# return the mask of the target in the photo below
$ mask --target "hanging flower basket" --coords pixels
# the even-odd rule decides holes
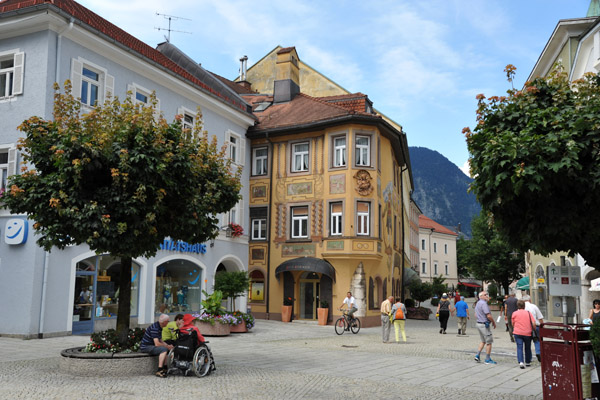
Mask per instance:
[[[244,232],[242,226],[238,224],[234,223],[230,223],[228,226],[231,232],[231,237],[238,237],[242,236]]]

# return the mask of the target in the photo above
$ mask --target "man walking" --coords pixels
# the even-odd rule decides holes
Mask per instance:
[[[391,324],[390,319],[390,314],[392,306],[394,300],[393,296],[389,296],[387,299],[382,302],[380,307],[382,327],[382,337],[383,343],[389,343],[389,337]]]
[[[486,358],[484,363],[489,365],[498,364],[491,359],[491,352],[493,340],[493,335],[489,325],[492,324],[495,330],[496,324],[492,316],[487,302],[489,301],[489,295],[486,291],[482,291],[479,295],[479,300],[475,306],[475,310],[477,322],[477,326],[481,340],[478,349],[478,351],[474,358],[476,362],[480,362],[480,355],[485,345],[486,348]]]
[[[536,322],[536,326],[537,336],[539,339],[539,328],[541,323],[543,323],[543,315],[539,309],[536,305],[531,303],[529,295],[524,295],[522,298],[523,301],[525,301],[525,310],[529,311],[533,316]],[[540,341],[535,339],[534,343],[535,351],[537,360],[541,362],[541,356]]]
[[[512,315],[517,309],[517,300],[514,292],[510,292],[508,299],[505,302],[504,312],[505,314],[505,320],[509,333],[511,341],[514,343],[515,341],[513,334]]]
[[[469,315],[468,304],[464,300],[464,296],[460,296],[460,300],[455,303],[456,315],[458,319],[458,335],[466,335],[467,320],[470,319]]]

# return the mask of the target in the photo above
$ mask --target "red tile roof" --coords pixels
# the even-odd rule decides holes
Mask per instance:
[[[424,215],[420,215],[419,218],[419,227],[421,228],[430,229],[434,229],[435,232],[452,235],[457,236],[458,236],[458,234],[441,225],[433,220],[429,218]]]
[[[5,0],[0,2],[0,14],[7,12],[26,9],[26,8],[45,5],[50,7],[53,6],[67,13],[88,26],[95,29],[136,52],[148,59],[170,70],[190,82],[198,86],[203,90],[243,111],[246,111],[246,104],[234,98],[227,96],[196,78],[160,52],[131,35],[73,0]]]
[[[305,125],[317,122],[326,121],[341,117],[353,115],[361,115],[371,117],[374,119],[381,119],[372,113],[360,112],[335,104],[323,101],[322,99],[309,96],[302,92],[294,97],[291,101],[283,103],[273,104],[263,111],[254,111],[255,115],[259,120],[258,124],[254,126],[253,130],[264,130]],[[259,103],[272,101],[272,96],[262,95],[248,96],[242,96],[247,102],[253,105],[254,110]]]

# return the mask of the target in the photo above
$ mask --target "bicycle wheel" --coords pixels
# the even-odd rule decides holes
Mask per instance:
[[[335,330],[336,334],[341,335],[343,334],[346,329],[346,322],[344,317],[340,317],[335,323]]]
[[[351,324],[350,328],[353,334],[355,334],[359,332],[360,328],[360,320],[357,318],[355,318],[351,323]]]
[[[192,368],[197,377],[204,377],[209,372],[211,365],[210,356],[206,348],[200,346],[195,353],[193,359],[192,364]]]

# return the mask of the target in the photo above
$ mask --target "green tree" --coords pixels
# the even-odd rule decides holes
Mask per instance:
[[[487,217],[483,211],[471,221],[471,225],[473,238],[468,242],[468,247],[465,248],[463,256],[468,267],[469,273],[477,279],[493,282],[504,288],[507,294],[510,283],[519,278],[523,271],[521,267],[521,261],[505,238],[490,225]]]
[[[431,285],[432,287],[432,294],[437,296],[440,299],[443,293],[448,291],[447,287],[448,286],[444,283],[446,279],[441,275],[433,277]]]
[[[215,276],[214,290],[222,292],[224,297],[228,298],[230,301],[230,310],[234,312],[235,299],[248,291],[249,285],[249,279],[247,271],[240,271],[230,272],[224,271],[222,272],[218,272]]]
[[[234,172],[223,148],[218,149],[216,139],[209,140],[207,132],[203,131],[200,113],[193,132],[183,132],[179,117],[171,124],[156,115],[156,100],[153,94],[150,107],[135,105],[129,97],[122,105],[116,97],[84,114],[80,103],[72,96],[70,84],[67,80],[63,95],[56,84],[53,121],[32,116],[18,128],[26,134],[19,144],[25,161],[32,167],[10,178],[8,195],[3,196],[4,207],[15,213],[27,213],[34,222],[38,244],[48,251],[55,247],[63,250],[66,246],[85,244],[97,253],[109,253],[121,259],[121,264],[117,329],[120,343],[125,343],[129,326],[132,258],[154,256],[166,236],[192,243],[200,243],[215,237],[218,232],[217,214],[230,210],[239,199],[240,171]]]
[[[600,213],[593,211],[600,202],[600,75],[588,74],[582,79],[571,82],[559,66],[545,78],[538,78],[525,84],[522,90],[509,90],[506,97],[493,96],[487,99],[478,94],[477,125],[472,133],[468,127],[463,130],[471,156],[470,160],[471,174],[474,178],[471,189],[484,209],[493,219],[495,228],[506,236],[514,249],[529,249],[544,255],[557,250],[581,254],[589,264],[600,268]],[[514,75],[515,68],[509,65],[505,71],[511,82]]]
[[[469,247],[469,240],[463,237],[459,237],[456,243],[457,257],[457,269],[459,278],[467,277],[469,276],[467,256],[468,251]]]
[[[409,289],[411,297],[419,303],[418,305],[420,308],[420,303],[432,297],[432,287],[430,283],[426,282],[422,282],[419,280],[413,280],[409,285]]]

